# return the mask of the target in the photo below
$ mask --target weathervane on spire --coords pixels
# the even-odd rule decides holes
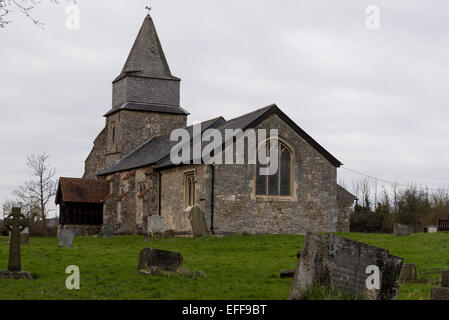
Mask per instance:
[[[150,15],[150,11],[152,10],[151,6],[146,6],[145,9],[148,10],[148,15]]]

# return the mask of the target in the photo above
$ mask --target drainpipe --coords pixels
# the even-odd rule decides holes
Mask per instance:
[[[211,165],[212,174],[211,175],[211,215],[211,234],[214,235],[214,194],[215,176],[215,169],[214,165]]]
[[[158,213],[160,217],[161,215],[161,173],[159,170],[158,175]]]

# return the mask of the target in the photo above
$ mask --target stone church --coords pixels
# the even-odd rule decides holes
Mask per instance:
[[[170,150],[176,142],[170,141],[170,134],[174,129],[183,128],[192,133],[192,126],[187,126],[188,113],[180,104],[180,79],[172,75],[152,19],[149,14],[145,19],[121,72],[113,82],[112,99],[112,108],[105,113],[106,125],[94,141],[93,149],[85,161],[85,171],[82,178],[60,178],[56,199],[60,207],[60,228],[69,228],[80,234],[98,233],[102,225],[113,225],[118,234],[137,234],[148,233],[149,216],[159,216],[166,230],[172,230],[179,235],[192,233],[189,217],[192,206],[198,206],[204,213],[209,230],[216,235],[241,232],[256,233],[292,233],[349,231],[349,213],[355,197],[337,184],[337,170],[342,164],[274,104],[230,120],[219,117],[201,123],[201,131],[212,128],[223,132],[227,129],[240,129],[244,131],[251,129],[278,129],[280,162],[278,173],[272,176],[259,176],[255,164],[208,164],[204,163],[175,165],[170,160]],[[258,141],[258,145],[270,142]]]

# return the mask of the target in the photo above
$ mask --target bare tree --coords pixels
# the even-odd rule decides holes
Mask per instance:
[[[8,18],[12,12],[17,11],[23,14],[26,18],[30,19],[33,23],[41,27],[43,27],[44,24],[33,16],[32,13],[34,7],[42,2],[42,0],[0,0],[0,28],[4,28],[11,22]],[[54,3],[59,4],[59,0],[48,0]],[[66,0],[69,2],[77,3],[77,0]]]
[[[56,189],[57,185],[54,179],[55,173],[55,169],[50,167],[48,163],[49,155],[44,153],[39,155],[34,155],[34,154],[27,158],[27,166],[33,171],[32,173],[36,180],[31,180],[27,182],[17,190],[12,193],[24,204],[32,208],[38,208],[38,215],[39,219],[46,223],[46,216],[49,211],[47,206],[50,200],[56,193]]]
[[[26,217],[29,226],[30,226],[37,221],[36,220],[40,217],[40,209],[38,203],[28,202],[30,203],[25,203],[21,201],[16,199],[17,200],[8,200],[3,203],[3,218],[5,218],[12,212],[12,208],[15,207],[19,207],[22,209],[21,213]]]

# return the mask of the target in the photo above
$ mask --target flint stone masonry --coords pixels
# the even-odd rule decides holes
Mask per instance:
[[[417,280],[417,268],[415,264],[403,264],[401,272],[400,279],[403,282],[413,282]]]
[[[395,236],[410,236],[413,232],[414,231],[413,227],[414,226],[395,223],[394,225],[393,232]]]
[[[179,253],[162,250],[155,249],[151,248],[144,248],[140,253],[138,266],[138,270],[150,270],[159,269],[176,272],[182,265],[183,260],[183,256]]]
[[[305,290],[315,285],[331,286],[338,289],[346,294],[354,296],[362,295],[373,300],[389,300],[396,299],[399,291],[398,280],[402,265],[402,258],[393,256],[386,250],[330,234],[318,235],[320,234],[307,233],[301,256],[298,261],[289,297],[290,300],[300,300]],[[367,290],[366,281],[369,276],[366,272],[367,267],[374,265],[380,268],[381,290]]]

